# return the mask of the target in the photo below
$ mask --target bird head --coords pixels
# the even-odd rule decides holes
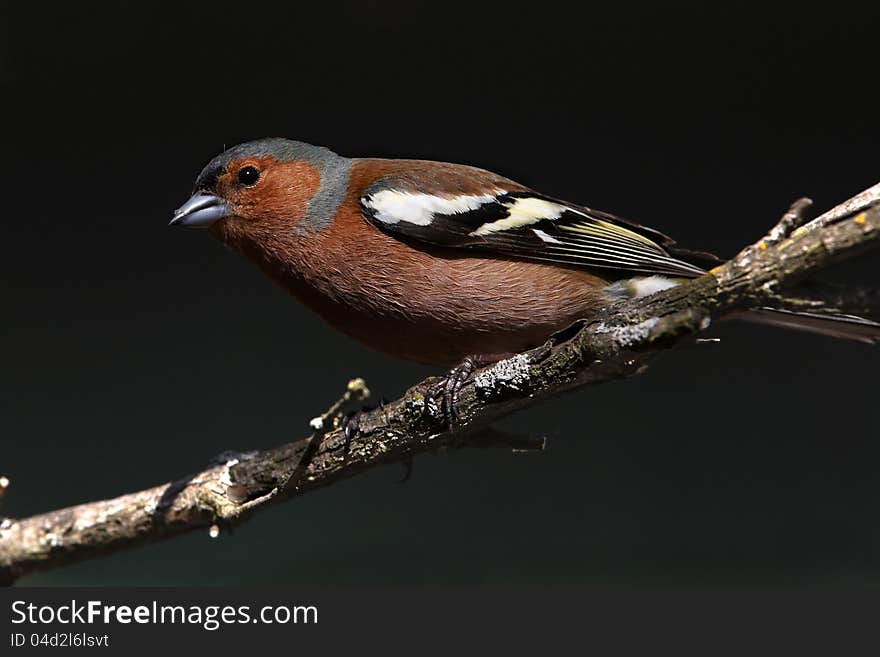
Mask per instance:
[[[320,229],[331,221],[347,187],[349,161],[325,148],[281,138],[268,138],[241,144],[225,151],[211,160],[198,175],[191,198],[175,212],[169,225],[208,229],[226,242],[254,238],[262,233],[282,231],[301,233]]]

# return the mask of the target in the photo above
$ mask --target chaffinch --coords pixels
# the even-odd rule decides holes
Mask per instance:
[[[215,237],[255,262],[268,276],[342,332],[374,348],[402,358],[447,367],[472,358],[483,364],[539,345],[555,333],[621,299],[655,292],[705,272],[699,264],[711,256],[678,249],[673,241],[657,231],[600,211],[548,197],[489,171],[458,164],[405,159],[343,158],[328,149],[282,138],[267,138],[238,145],[213,158],[196,178],[194,195],[175,212],[171,225],[205,228]],[[880,339],[880,324],[848,316],[833,317],[766,311],[753,316],[757,320],[869,342]]]

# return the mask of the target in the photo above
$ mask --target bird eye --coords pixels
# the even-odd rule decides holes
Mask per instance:
[[[245,166],[238,171],[238,179],[241,184],[248,186],[252,186],[258,181],[260,174],[259,170],[253,166]]]

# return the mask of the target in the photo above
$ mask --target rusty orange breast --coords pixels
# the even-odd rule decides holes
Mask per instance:
[[[265,227],[258,238],[237,245],[272,278],[337,329],[371,347],[405,359],[443,366],[455,365],[468,355],[501,355],[521,351],[540,344],[549,336],[608,303],[601,291],[607,280],[586,271],[460,250],[444,250],[407,243],[385,234],[364,220],[359,205],[360,191],[384,172],[373,163],[368,171],[353,165],[348,193],[330,226],[302,236],[287,228]],[[389,170],[400,161],[388,161]]]

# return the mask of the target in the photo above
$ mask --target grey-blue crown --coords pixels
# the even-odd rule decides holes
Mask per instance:
[[[241,158],[270,156],[280,161],[305,161],[313,164],[321,170],[329,163],[336,162],[342,158],[327,148],[284,138],[264,138],[239,144],[226,150],[214,158],[206,165],[197,178],[195,185],[195,190],[211,190],[217,179],[226,169],[230,163]]]

